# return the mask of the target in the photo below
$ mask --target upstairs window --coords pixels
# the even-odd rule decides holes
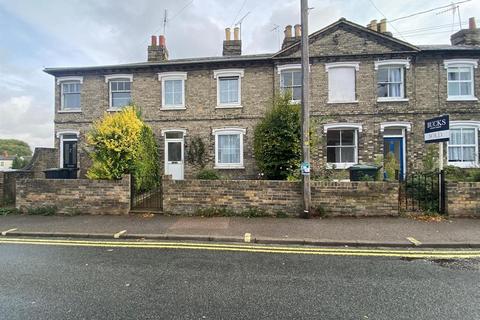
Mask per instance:
[[[82,86],[80,82],[64,82],[61,84],[62,92],[62,110],[80,110],[81,96],[80,98],[81,86]]]
[[[395,66],[383,66],[379,67],[377,77],[377,94],[378,98],[389,98],[392,100],[404,98],[404,71],[403,67]]]
[[[477,68],[477,60],[473,59],[469,59],[461,60],[454,59],[452,60],[445,60],[444,64],[447,71],[447,86],[448,100],[477,100],[474,94],[474,68]]]
[[[125,106],[131,104],[131,83],[133,79],[133,75],[112,75],[110,76],[105,76],[107,82],[108,82],[109,88],[110,110],[118,110]]]
[[[280,75],[280,88],[283,93],[289,92],[291,94],[291,98],[292,102],[299,103],[301,102],[302,92],[302,78],[301,65],[282,65],[277,67]]]
[[[357,102],[356,97],[356,71],[358,71],[359,63],[328,63],[326,66],[326,70],[328,73],[328,103],[348,103]]]
[[[162,83],[162,108],[167,109],[185,109],[185,81],[187,77],[187,73],[183,72],[168,72],[166,73],[158,73],[159,79]]]
[[[219,91],[220,97],[220,105],[231,105],[239,103],[239,76],[234,76],[232,77],[219,77],[220,93]]]
[[[61,77],[57,78],[57,82],[60,86],[61,101],[60,102],[60,111],[64,111],[79,112],[81,108],[81,92],[83,80],[83,77]]]
[[[226,69],[222,70],[214,70],[214,76],[217,80],[217,108],[232,108],[241,107],[241,79],[244,73],[242,69]]]

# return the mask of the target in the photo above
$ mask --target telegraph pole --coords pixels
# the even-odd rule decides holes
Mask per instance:
[[[308,0],[301,0],[301,44],[302,84],[302,146],[303,162],[301,167],[303,187],[303,206],[304,204],[303,218],[310,218],[311,200],[310,173],[310,125],[309,86],[309,65],[308,30]]]

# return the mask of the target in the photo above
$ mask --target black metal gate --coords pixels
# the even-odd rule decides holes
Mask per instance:
[[[158,186],[154,187],[150,190],[137,190],[134,177],[132,175],[131,184],[131,211],[135,212],[151,212],[158,213],[162,211],[163,202],[162,193],[162,185],[160,182]]]
[[[414,212],[437,213],[444,214],[446,213],[445,194],[445,174],[443,170],[442,171],[438,171],[423,173],[417,173],[407,176],[405,180],[400,182],[399,195],[399,207],[401,211]]]

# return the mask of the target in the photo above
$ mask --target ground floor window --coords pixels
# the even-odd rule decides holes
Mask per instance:
[[[327,131],[327,162],[329,165],[333,165],[338,168],[345,168],[357,162],[357,130],[353,129],[331,129]]]
[[[473,127],[454,127],[450,129],[450,140],[448,144],[448,160],[449,164],[462,167],[475,167],[478,163],[478,139],[477,128]]]
[[[219,168],[239,168],[243,167],[243,136],[245,133],[245,129],[227,128],[229,129],[214,129],[213,133],[215,136],[215,166]]]

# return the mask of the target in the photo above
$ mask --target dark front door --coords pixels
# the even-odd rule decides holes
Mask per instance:
[[[63,168],[77,168],[77,141],[64,141],[63,144]]]

